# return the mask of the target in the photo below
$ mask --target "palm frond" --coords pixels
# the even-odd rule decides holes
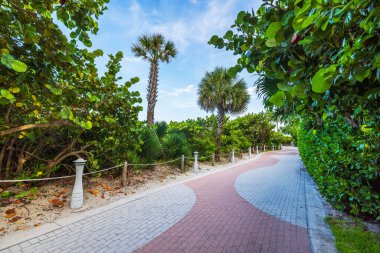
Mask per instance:
[[[259,98],[263,98],[264,101],[268,99],[278,91],[278,89],[277,85],[279,82],[279,80],[270,78],[264,75],[260,75],[260,76],[253,85],[256,86],[256,92]]]

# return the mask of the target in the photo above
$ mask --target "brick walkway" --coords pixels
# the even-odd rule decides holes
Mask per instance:
[[[8,248],[0,252],[161,252],[306,252],[310,252],[310,247],[306,223],[304,182],[305,178],[300,169],[299,159],[294,151],[267,152],[256,159],[229,169],[160,191],[85,218]]]
[[[235,188],[235,180],[241,174],[256,168],[262,176],[268,172],[272,176],[275,169],[279,174],[273,181],[269,178],[260,182],[253,181],[250,188],[243,184],[244,192],[251,196],[262,194],[271,202],[273,198],[280,201],[276,206],[279,210],[274,210],[280,218],[282,211],[293,212],[290,207],[298,208],[297,204],[293,206],[282,205],[283,200],[274,195],[279,192],[275,190],[278,186],[278,179],[282,179],[289,188],[284,188],[282,196],[287,194],[291,197],[284,200],[295,199],[299,202],[303,196],[303,201],[301,205],[305,206],[304,191],[292,192],[294,188],[300,188],[303,184],[304,178],[292,176],[300,170],[300,166],[295,166],[293,154],[290,155],[290,164],[288,164],[289,156],[279,156],[276,160],[267,153],[255,161],[234,168],[187,183],[187,184],[196,194],[197,202],[186,217],[158,237],[142,247],[136,252],[273,252],[310,252],[310,248],[305,221],[306,217],[305,211],[300,223],[304,226],[297,226],[266,213],[255,207],[239,195]],[[281,163],[281,168],[277,164],[280,159],[284,159]],[[260,190],[267,189],[269,193]],[[295,172],[289,174],[289,170]],[[254,179],[249,175],[250,180]]]

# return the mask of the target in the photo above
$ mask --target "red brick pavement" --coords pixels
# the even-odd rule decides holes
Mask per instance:
[[[251,205],[236,192],[234,184],[238,175],[252,169],[273,165],[278,162],[267,153],[253,161],[222,172],[211,175],[186,183],[196,194],[197,199],[195,205],[185,217],[166,231],[136,251],[139,252],[190,252],[194,253],[203,252],[263,252],[267,253],[278,252],[287,252],[291,253],[302,252],[311,252],[306,229],[286,222],[265,213]]]

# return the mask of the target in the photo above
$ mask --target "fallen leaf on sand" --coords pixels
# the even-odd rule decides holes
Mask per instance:
[[[20,219],[22,218],[18,216],[16,216],[11,219],[7,221],[9,222],[7,223],[13,223],[19,220]]]
[[[1,189],[0,187],[0,193],[4,192],[3,191],[2,187]],[[1,230],[0,229],[0,231],[1,231]]]
[[[105,197],[104,191],[103,190],[101,197],[102,198],[104,199]]]
[[[5,216],[5,217],[9,219],[15,216],[16,215],[15,211],[14,213],[10,213]]]
[[[5,227],[0,227],[0,232],[4,232],[5,231]]]
[[[88,190],[88,192],[95,196],[97,196],[99,194],[99,190],[95,189],[92,189]]]
[[[24,225],[20,226],[16,229],[21,230],[27,230],[28,228],[28,226]]]
[[[21,202],[22,201],[18,199],[13,202],[15,204],[20,204]]]
[[[66,194],[68,190],[66,189],[63,190],[58,193],[61,195],[62,195]]]
[[[15,213],[16,212],[15,209],[9,209],[4,212],[7,214]]]
[[[47,201],[53,205],[53,206],[58,207],[62,207],[64,205],[64,201],[57,199],[50,199]]]
[[[42,224],[41,223],[38,223],[34,224],[34,227],[38,227]]]
[[[102,184],[102,188],[106,190],[110,191],[113,189],[105,184]]]

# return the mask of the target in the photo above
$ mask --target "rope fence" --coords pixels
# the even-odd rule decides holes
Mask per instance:
[[[146,164],[137,164],[125,162],[124,164],[120,164],[115,166],[103,169],[90,172],[83,173],[84,167],[87,161],[81,158],[74,161],[76,173],[75,175],[62,176],[56,177],[40,178],[24,179],[4,180],[0,180],[0,183],[8,183],[29,182],[44,181],[71,178],[75,177],[75,181],[70,204],[71,208],[81,208],[83,205],[83,183],[82,185],[83,176],[100,173],[105,171],[109,171],[115,169],[123,167],[121,178],[122,184],[126,188],[131,166],[155,166],[173,163],[174,162],[180,161],[181,172],[183,172],[185,164],[185,159],[192,161],[194,161],[194,173],[197,174],[198,172],[198,161],[204,161],[208,159],[212,158],[212,166],[215,166],[215,160],[216,154],[200,157],[198,156],[198,152],[194,152],[194,157],[186,157],[183,155],[179,158],[171,160],[158,163]],[[230,157],[230,162],[235,163],[235,150],[230,151],[232,152],[226,153],[218,153],[222,156],[225,155]],[[251,157],[252,151],[256,151],[258,154],[258,147],[253,149],[250,147],[248,151],[248,157]],[[242,159],[242,149],[239,152]],[[263,149],[265,152],[265,144]],[[280,148],[282,150],[282,143]],[[273,151],[274,149],[273,145],[272,147]]]
[[[140,166],[144,167],[149,166],[157,166],[171,163],[185,159],[193,161],[197,160],[198,161],[204,161],[207,159],[213,158],[213,164],[214,166],[215,152],[214,154],[206,156],[200,157],[196,156],[192,157],[187,157],[183,156],[179,158],[168,161],[158,163],[144,164],[139,164],[127,163],[129,167],[130,166]],[[0,180],[0,183],[8,183],[29,182],[41,181],[56,180],[61,179],[72,178],[76,176],[77,175],[69,175],[67,176],[52,177],[44,178],[24,179],[4,180]],[[119,168],[125,166],[125,164],[122,164],[111,167],[91,172],[83,173],[82,175],[84,176],[99,173],[117,168]],[[224,153],[219,153],[220,156],[223,156],[233,158],[234,151],[230,151],[232,152]],[[181,167],[183,167],[183,163],[182,161]],[[250,149],[249,154],[251,154],[251,150]],[[265,150],[265,145],[264,147],[264,152]],[[251,149],[253,151],[256,149]],[[181,168],[181,172],[182,170],[184,168]],[[257,146],[256,148],[257,151]]]

